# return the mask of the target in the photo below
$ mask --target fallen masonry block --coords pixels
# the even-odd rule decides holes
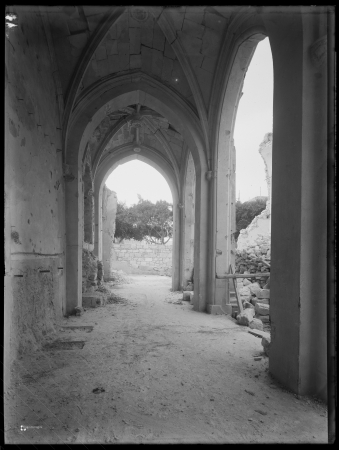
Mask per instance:
[[[240,296],[247,297],[251,295],[251,293],[250,289],[246,286],[247,287],[244,287],[240,289],[239,288],[239,292]]]
[[[270,309],[269,305],[264,303],[258,302],[256,302],[255,309],[256,314],[263,315],[269,315],[269,311]]]
[[[248,287],[250,290],[251,294],[257,295],[257,291],[258,292],[261,290],[260,285],[256,282],[248,286]]]
[[[83,312],[83,308],[78,306],[74,308],[74,314],[77,316],[81,316]]]
[[[190,297],[190,292],[192,291],[183,291],[183,299],[181,300],[186,301],[190,301],[191,295]]]
[[[256,294],[257,297],[261,299],[269,299],[270,297],[270,290],[268,289],[260,289]]]
[[[268,305],[270,304],[269,301],[269,299],[259,299],[256,297],[252,297],[251,302],[254,306],[259,302],[260,303]]]
[[[270,316],[268,315],[259,315],[257,316],[256,314],[256,318],[260,319],[263,323],[269,323],[270,321]]]
[[[100,294],[92,293],[86,293],[82,295],[82,306],[85,307],[96,307],[101,306],[104,304],[104,300],[102,296]]]
[[[238,315],[236,319],[237,319],[238,324],[248,326],[251,321],[253,320],[255,312],[254,309],[250,308],[246,308],[239,314]]]
[[[263,324],[261,320],[257,318],[254,318],[249,324],[249,328],[253,329],[257,329],[258,330],[263,331]]]
[[[264,336],[262,339],[261,343],[264,349],[264,351],[267,356],[269,356],[269,352],[271,340],[270,336]]]
[[[244,301],[243,304],[243,308],[246,309],[246,308],[250,308],[254,309],[254,308],[253,304],[247,301]]]

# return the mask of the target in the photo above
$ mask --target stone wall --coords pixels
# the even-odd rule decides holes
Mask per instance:
[[[5,178],[5,298],[4,318],[5,328],[5,365],[7,371],[11,359],[15,358],[18,353],[28,352],[39,346],[46,335],[54,332],[56,321],[62,316],[65,299],[65,231],[64,223],[65,191],[62,162],[62,147],[59,103],[60,95],[55,82],[57,75],[50,48],[47,42],[42,16],[23,7],[17,16],[18,25],[6,31],[5,44],[5,149],[6,155]]]
[[[126,240],[119,244],[115,243],[112,248],[112,256],[111,265],[113,269],[122,270],[128,273],[139,273],[163,275],[172,276],[172,245],[170,244],[163,245],[149,244],[143,241]]]

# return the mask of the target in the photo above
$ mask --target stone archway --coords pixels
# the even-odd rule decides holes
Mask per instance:
[[[186,140],[192,154],[196,171],[196,193],[197,197],[196,208],[196,232],[195,271],[195,285],[194,308],[201,311],[205,311],[207,302],[207,274],[208,240],[207,236],[209,218],[207,214],[209,184],[206,175],[208,169],[203,140],[196,115],[179,96],[175,95],[162,85],[144,74],[140,74],[140,80],[132,82],[130,78],[121,77],[123,82],[117,85],[117,79],[110,79],[98,84],[97,89],[93,89],[86,97],[80,99],[75,107],[71,122],[66,157],[68,171],[72,174],[71,180],[66,186],[66,227],[68,231],[68,267],[67,280],[69,288],[67,288],[67,307],[70,311],[76,306],[81,304],[81,283],[75,281],[82,277],[80,271],[81,251],[79,232],[78,217],[82,217],[82,202],[76,201],[81,179],[78,169],[82,163],[87,141],[104,115],[108,107],[114,110],[133,104],[141,104],[153,109],[169,119]],[[178,275],[174,279],[179,287],[180,261],[174,265],[178,271]],[[179,239],[174,246],[179,246]],[[87,117],[93,118],[90,122]],[[173,253],[179,254],[179,250]]]
[[[171,190],[173,201],[173,223],[172,266],[172,287],[175,291],[179,288],[180,276],[180,255],[179,236],[180,232],[179,209],[179,187],[174,173],[169,164],[153,151],[141,145],[141,150],[142,154],[136,154],[131,146],[126,146],[124,151],[117,155],[110,155],[104,159],[98,169],[95,178],[96,206],[95,215],[96,230],[95,237],[95,246],[94,251],[99,259],[103,259],[106,265],[105,269],[105,273],[110,270],[107,257],[104,255],[103,244],[103,237],[102,232],[103,230],[102,217],[103,191],[105,183],[110,174],[120,165],[136,159],[146,163],[157,170],[166,180]]]
[[[234,268],[235,258],[235,243],[234,234],[236,230],[235,223],[235,208],[236,200],[235,183],[236,155],[233,138],[236,115],[246,71],[250,63],[258,42],[265,38],[265,34],[257,33],[249,36],[246,40],[241,42],[236,51],[233,64],[229,74],[221,106],[219,122],[217,130],[215,164],[216,169],[215,192],[216,221],[215,250],[215,303],[211,308],[211,312],[220,313],[231,313],[232,309],[230,305],[230,281],[222,278],[227,274],[230,263]]]

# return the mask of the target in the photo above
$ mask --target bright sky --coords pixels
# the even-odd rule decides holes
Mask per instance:
[[[258,150],[265,134],[272,131],[273,119],[273,65],[269,41],[267,37],[258,44],[246,75],[241,98],[238,109],[234,132],[234,142],[236,149],[236,196],[237,200],[240,190],[240,200],[244,202],[256,196],[267,195],[267,186],[265,177],[264,162]],[[147,164],[140,161],[134,160],[117,167],[107,179],[106,186],[117,193],[118,201],[124,201],[129,206],[138,202],[137,193],[145,199],[155,202],[162,199],[172,203],[172,195],[166,180],[157,170]]]
[[[267,196],[267,185],[265,177],[265,169],[264,162],[259,152],[259,146],[263,139],[265,134],[272,131],[273,119],[273,64],[270,46],[268,37],[258,44],[253,57],[246,74],[243,89],[243,95],[240,100],[235,124],[234,135],[234,144],[236,148],[236,196],[237,200],[240,190],[240,201],[244,202],[256,196],[263,195]]]
[[[154,203],[159,200],[165,200],[171,203],[173,203],[171,191],[164,177],[155,169],[149,165],[141,161],[133,160],[117,167],[107,179],[106,184],[108,188],[116,192],[118,200],[119,201],[125,202],[128,207],[138,202],[137,194],[140,194],[143,199],[149,200]]]

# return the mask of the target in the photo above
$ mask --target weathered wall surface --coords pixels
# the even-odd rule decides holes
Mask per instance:
[[[259,147],[259,152],[262,157],[264,161],[265,167],[266,180],[268,189],[268,206],[270,210],[272,185],[271,186],[272,174],[272,149],[273,137],[273,133],[266,133],[262,142]]]
[[[115,224],[117,208],[117,196],[115,192],[110,190],[105,184],[103,188],[102,203],[102,256],[103,262],[104,272],[108,277],[110,273],[112,268],[111,266],[113,242],[115,230]]]
[[[161,245],[151,244],[131,240],[127,240],[119,244],[113,244],[112,251],[112,258],[111,263],[112,269],[120,269],[125,271],[128,273],[151,273],[161,275],[172,276],[172,245]]]
[[[259,215],[255,217],[247,228],[243,230],[240,230],[240,232],[237,243],[237,252],[241,251],[246,250],[255,245],[257,245],[258,239],[264,238],[265,243],[270,243],[271,236],[269,227],[270,215],[270,210],[266,207]]]
[[[32,349],[40,343],[44,336],[53,331],[57,318],[61,317],[65,299],[64,264],[65,237],[64,220],[64,184],[62,168],[61,138],[58,103],[58,95],[54,81],[52,62],[41,17],[31,10],[22,8],[18,15],[18,26],[7,30],[5,68],[5,147],[6,157],[5,180],[5,344],[5,360],[8,367],[9,360],[16,357],[17,353]]]

